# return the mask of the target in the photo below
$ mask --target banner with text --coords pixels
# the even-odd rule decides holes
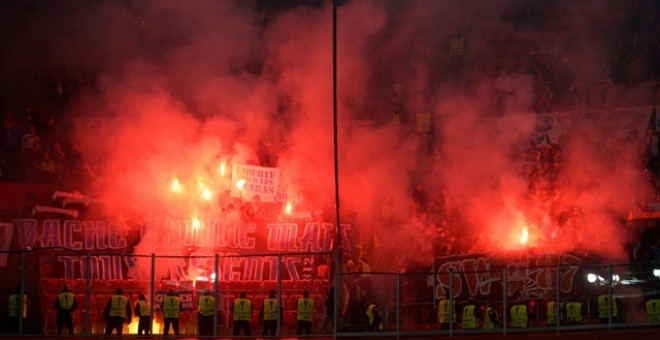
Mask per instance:
[[[232,182],[231,193],[232,197],[236,197],[248,200],[252,199],[254,196],[258,196],[262,202],[275,202],[278,194],[279,168],[274,168],[240,164],[232,164]]]

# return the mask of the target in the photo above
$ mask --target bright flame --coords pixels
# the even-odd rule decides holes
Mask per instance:
[[[522,230],[521,235],[520,241],[522,245],[523,245],[527,244],[529,235],[528,227],[524,226]]]
[[[138,330],[138,327],[139,323],[137,318],[136,318],[127,326],[129,335],[130,334],[137,334]],[[161,333],[162,325],[158,320],[153,319],[152,322],[152,334],[157,334]]]
[[[287,202],[285,209],[285,213],[289,215],[291,214],[292,210],[292,206],[291,202]]]
[[[172,192],[179,193],[182,191],[182,187],[180,182],[178,178],[174,178],[171,183],[171,184],[170,188]]]
[[[212,191],[210,189],[206,188],[204,188],[202,192],[202,198],[207,201],[209,201],[212,199],[213,195]]]
[[[196,230],[198,230],[200,228],[201,224],[201,222],[197,216],[193,216],[195,217],[192,217],[192,227]]]
[[[246,180],[242,178],[236,182],[236,187],[240,192],[243,189],[246,183]]]
[[[221,162],[219,170],[222,177],[223,175],[223,178],[226,174],[226,164],[223,160],[223,162]]]

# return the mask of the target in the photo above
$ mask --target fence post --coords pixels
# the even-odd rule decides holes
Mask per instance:
[[[151,253],[151,260],[150,289],[150,311],[151,321],[149,326],[150,334],[153,334],[153,325],[155,318],[154,308],[155,304],[155,283],[156,261],[156,257],[155,253]]]
[[[19,322],[18,327],[18,333],[20,337],[23,332],[23,315],[24,311],[23,311],[25,304],[24,298],[25,294],[25,278],[26,256],[26,250],[22,250],[21,255],[21,260],[20,283],[20,290],[19,294],[20,298],[18,321]]]
[[[214,259],[214,297],[214,305],[213,336],[217,337],[218,314],[219,298],[219,279],[218,281],[219,273],[219,255],[220,254],[216,253]]]
[[[613,299],[612,289],[613,267],[612,263],[611,262],[608,266],[608,330],[612,329],[613,314],[612,316],[613,311],[613,307],[612,309],[613,304],[612,297]]]
[[[506,268],[503,271],[503,308],[502,312],[503,316],[503,320],[502,324],[503,328],[503,335],[506,335],[507,327],[507,293],[508,279],[507,275],[508,275]]]
[[[400,286],[401,274],[397,272],[396,277],[396,292],[395,296],[396,300],[396,338],[398,339],[400,336],[400,309],[401,301]]]
[[[90,329],[89,325],[90,321],[90,307],[91,303],[90,299],[91,293],[91,254],[87,252],[86,256],[85,271],[86,286],[85,307],[86,313],[85,311],[84,335],[90,335]]]
[[[278,259],[277,282],[278,292],[279,303],[278,305],[279,309],[277,312],[279,317],[281,310],[283,306],[284,301],[282,298],[282,255],[278,253]],[[283,321],[284,320],[280,320],[280,317],[284,319],[284,315],[282,315],[277,319],[278,321],[276,327],[276,336],[279,337],[281,332],[281,325]]]
[[[450,276],[449,287],[449,336],[452,337],[453,335],[453,326],[455,321],[454,314],[455,313],[454,306],[454,272],[453,268],[450,268],[449,271]]]
[[[560,293],[561,284],[560,286],[561,280],[560,274],[561,274],[560,268],[560,264],[558,264],[556,268],[556,278],[557,282],[556,285],[556,304],[555,308],[556,322],[556,332],[559,333],[560,325],[560,319],[561,315],[560,306],[560,302],[561,296],[560,298],[561,291]]]

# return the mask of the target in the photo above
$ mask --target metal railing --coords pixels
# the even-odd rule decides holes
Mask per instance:
[[[196,300],[207,290],[214,297],[213,336],[232,335],[233,302],[243,291],[252,302],[253,308],[250,321],[251,336],[261,336],[260,309],[271,291],[275,291],[283,310],[276,331],[276,336],[297,334],[297,300],[307,291],[314,302],[313,335],[394,337],[417,335],[502,334],[529,332],[562,332],[586,329],[608,329],[638,327],[660,327],[659,317],[646,303],[660,297],[660,263],[588,264],[518,267],[476,271],[460,270],[432,271],[424,273],[342,273],[333,277],[329,263],[333,263],[331,253],[260,254],[244,255],[219,254],[182,256],[134,255],[111,253],[90,253],[58,248],[6,252],[9,275],[4,283],[3,299],[15,294],[28,296],[27,317],[11,319],[16,323],[7,331],[18,335],[55,334],[56,313],[53,306],[57,295],[66,282],[79,300],[80,307],[75,314],[75,335],[104,334],[104,306],[116,288],[121,288],[134,307],[138,294],[144,294],[149,300],[154,335],[162,335],[163,319],[158,305],[166,293],[172,290],[182,298],[181,335],[198,335]],[[465,305],[476,305],[477,325],[462,323]],[[456,314],[455,322],[439,323],[439,303],[447,298],[448,316]],[[580,306],[578,322],[567,316],[566,306],[571,301]],[[488,307],[496,313],[494,328],[486,329],[483,323]],[[512,314],[512,306],[524,305],[526,321],[522,327],[516,314]],[[136,322],[124,327],[124,334],[135,334]],[[315,264],[314,257],[326,257],[322,265]],[[554,322],[550,322],[552,311],[550,302],[554,302]]]

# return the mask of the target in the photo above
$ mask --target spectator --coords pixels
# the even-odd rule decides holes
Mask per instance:
[[[57,175],[56,170],[56,166],[54,160],[50,156],[48,152],[44,152],[41,160],[39,165],[40,177],[40,182],[49,183],[55,182]]]
[[[19,157],[22,139],[15,120],[11,119],[7,119],[3,130],[2,149],[3,152],[2,157],[3,162],[2,175],[5,179],[10,181],[18,179],[20,158]]]
[[[412,194],[413,208],[414,216],[419,217],[427,213],[427,210],[429,202],[429,197],[422,183],[418,183],[415,188]]]
[[[28,128],[27,132],[23,135],[21,145],[21,151],[25,153],[32,151],[36,142],[40,142],[40,138],[37,134],[35,128],[36,127],[32,124],[28,126]]]

